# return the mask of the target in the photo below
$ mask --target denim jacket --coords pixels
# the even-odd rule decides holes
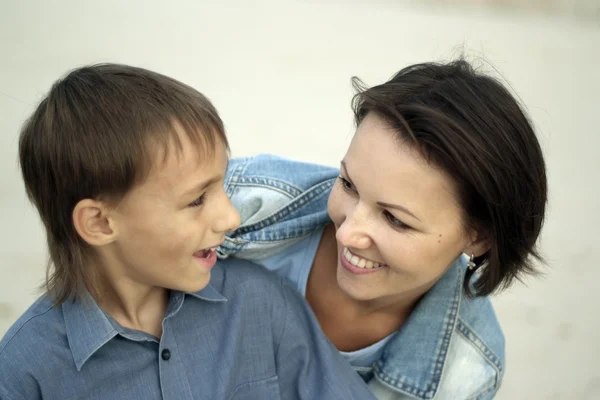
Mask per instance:
[[[420,301],[406,322],[387,344],[380,358],[369,368],[356,368],[379,400],[421,399],[492,399],[500,386],[504,371],[504,337],[489,298],[468,298],[463,291],[463,282],[467,259],[459,257],[437,283]],[[225,188],[235,207],[240,211],[242,223],[239,229],[229,235],[218,251],[221,258],[233,256],[252,260],[260,264],[260,260],[283,251],[312,232],[330,222],[327,212],[327,199],[339,173],[339,169],[290,160],[270,155],[258,156],[231,160],[225,177]]]

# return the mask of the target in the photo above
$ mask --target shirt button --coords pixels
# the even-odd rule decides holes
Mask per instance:
[[[161,356],[163,360],[168,361],[171,357],[171,355],[170,350],[166,349],[164,349],[161,354]]]

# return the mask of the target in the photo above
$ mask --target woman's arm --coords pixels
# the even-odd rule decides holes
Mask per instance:
[[[260,155],[253,157],[231,159],[225,179],[225,189],[233,204],[241,214],[241,226],[235,231],[228,234],[224,243],[219,247],[218,252],[220,258],[234,257],[248,259],[260,264],[260,260],[267,258],[284,250],[326,224],[329,220],[327,213],[327,200],[332,187],[339,173],[338,169],[330,167],[297,161],[271,155]]]

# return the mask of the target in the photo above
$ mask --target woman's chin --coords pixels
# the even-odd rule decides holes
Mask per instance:
[[[381,297],[380,289],[378,289],[365,280],[366,276],[357,276],[349,275],[345,268],[338,263],[337,278],[337,283],[339,288],[349,297],[356,301],[371,301]]]

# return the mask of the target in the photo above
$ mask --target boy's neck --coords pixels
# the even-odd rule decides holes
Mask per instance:
[[[98,269],[103,272],[96,281],[97,295],[96,301],[101,308],[125,328],[146,332],[160,339],[162,333],[162,323],[167,307],[170,292],[166,288],[144,285],[128,277],[102,268]]]

